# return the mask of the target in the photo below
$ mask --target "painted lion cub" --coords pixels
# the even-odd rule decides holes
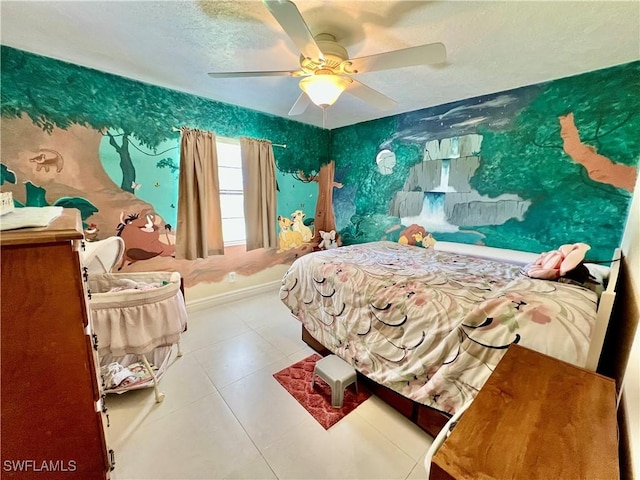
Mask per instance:
[[[304,242],[309,242],[313,237],[313,232],[309,227],[304,224],[304,219],[306,216],[302,210],[297,210],[292,213],[291,219],[293,223],[293,230],[299,232],[302,236]]]
[[[280,227],[279,240],[279,246],[278,253],[294,248],[300,247],[303,243],[303,238],[301,233],[294,230],[290,230],[293,222],[288,217],[278,216],[278,222]]]

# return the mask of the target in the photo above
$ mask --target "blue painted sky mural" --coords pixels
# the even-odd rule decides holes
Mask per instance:
[[[139,198],[152,205],[165,222],[173,226],[177,225],[178,178],[179,170],[179,133],[175,133],[176,138],[163,141],[153,149],[141,145],[133,139],[130,143],[130,155],[137,174],[136,179],[132,184],[132,192]],[[99,146],[99,155],[105,170],[114,183],[121,185],[123,178],[123,174],[120,165],[120,157],[111,144],[108,136],[104,136]],[[111,133],[116,136],[120,135],[119,131]]]
[[[398,117],[398,131],[382,144],[379,148],[387,148],[395,141],[402,141],[416,143],[423,143],[436,139],[458,137],[475,133],[481,128],[496,130],[502,130],[509,129],[514,122],[517,114],[530,103],[540,93],[542,86],[536,85],[521,88],[513,92],[503,92],[451,103],[427,109],[407,113]]]

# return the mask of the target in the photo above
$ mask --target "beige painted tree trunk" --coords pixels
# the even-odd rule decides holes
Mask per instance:
[[[311,241],[312,245],[317,246],[322,239],[319,232],[323,231],[327,232],[336,229],[335,222],[335,216],[333,208],[333,188],[342,188],[342,184],[334,181],[335,169],[335,162],[332,161],[322,166],[319,173],[310,177],[306,176],[300,171],[299,176],[305,181],[314,181],[318,183],[318,195],[314,220],[314,235]]]
[[[75,124],[66,129],[54,128],[51,135],[37,126],[27,117],[16,119],[2,119],[2,162],[16,174],[17,180],[16,184],[5,183],[1,189],[12,192],[15,198],[24,204],[27,197],[24,182],[29,181],[46,190],[46,200],[51,204],[61,197],[74,196],[86,198],[100,210],[87,219],[87,223],[94,223],[98,226],[100,239],[115,235],[122,211],[126,214],[153,209],[152,205],[140,199],[133,194],[122,190],[107,174],[99,156],[99,150],[103,137],[102,133],[94,129]],[[44,153],[47,157],[54,156],[51,151],[57,152],[62,159],[61,168],[43,168],[33,159]]]
[[[561,137],[563,140],[563,149],[574,161],[584,166],[590,178],[597,182],[606,183],[633,193],[636,180],[637,170],[635,167],[613,162],[608,158],[597,153],[594,147],[585,144],[581,141],[578,130],[575,124],[573,112],[558,118],[561,126]]]

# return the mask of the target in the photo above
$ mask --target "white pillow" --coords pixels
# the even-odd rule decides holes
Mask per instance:
[[[434,250],[482,258],[490,260],[506,262],[523,266],[535,261],[539,256],[539,254],[529,252],[491,247],[458,243],[453,242],[437,241],[434,246]]]

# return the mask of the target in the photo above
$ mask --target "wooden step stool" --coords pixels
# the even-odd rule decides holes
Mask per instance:
[[[342,407],[344,391],[350,384],[355,384],[356,395],[358,393],[357,376],[355,369],[339,357],[335,355],[329,355],[316,362],[312,378],[312,388],[315,386],[315,375],[321,378],[331,387],[332,397],[332,406],[338,408]]]

